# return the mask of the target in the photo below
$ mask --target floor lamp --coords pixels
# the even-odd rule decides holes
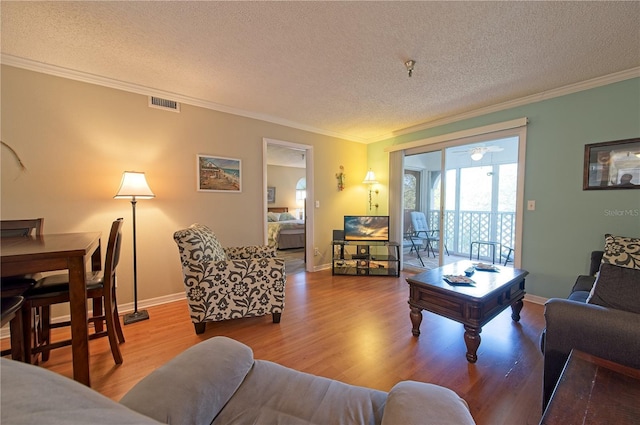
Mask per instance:
[[[138,311],[137,300],[137,267],[136,244],[136,205],[137,199],[150,199],[156,197],[147,183],[144,172],[125,171],[123,174],[121,184],[117,194],[113,197],[116,199],[131,199],[133,219],[133,259],[134,305],[134,312],[124,315],[124,325],[149,319],[148,311],[144,310]]]

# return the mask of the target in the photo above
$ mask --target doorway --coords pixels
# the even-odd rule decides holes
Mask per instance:
[[[312,146],[264,138],[263,142],[264,232],[264,243],[279,248],[278,256],[288,260],[297,270],[314,271],[314,265],[312,261],[305,261],[313,258],[313,209],[306,208],[306,199],[313,199],[313,150]],[[301,190],[300,181],[304,181],[305,190]],[[279,246],[280,233],[282,233],[282,247]]]

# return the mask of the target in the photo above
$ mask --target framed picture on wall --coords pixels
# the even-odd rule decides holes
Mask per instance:
[[[583,190],[635,189],[640,189],[640,138],[598,143],[585,145],[583,179]]]
[[[276,188],[274,187],[267,187],[267,202],[270,203],[275,203],[276,195]]]
[[[241,182],[242,174],[241,159],[236,159],[217,156],[197,154],[197,190],[207,192],[231,192],[240,193],[242,187]]]

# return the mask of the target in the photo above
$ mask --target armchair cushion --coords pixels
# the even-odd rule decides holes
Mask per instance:
[[[275,247],[273,247],[262,245],[257,246],[235,247],[227,247],[223,248],[224,251],[227,258],[231,260],[237,259],[266,258],[276,258],[277,255]]]
[[[213,231],[208,227],[204,225],[196,223],[189,227],[188,231],[178,232],[173,236],[177,243],[179,237],[181,244],[188,249],[180,250],[182,263],[193,261],[223,261],[227,259],[224,250]]]
[[[196,326],[207,321],[216,321],[260,315],[273,314],[274,318],[282,312],[284,307],[284,291],[286,278],[283,259],[276,258],[275,249],[263,246],[237,247],[224,249],[219,243],[216,236],[209,227],[199,224],[194,224],[188,228],[174,232],[174,239],[179,249],[185,290],[192,321]],[[199,331],[197,326],[196,332],[204,332],[204,327]]]

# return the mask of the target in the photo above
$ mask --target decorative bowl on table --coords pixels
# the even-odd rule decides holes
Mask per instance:
[[[496,266],[491,264],[483,263],[474,263],[474,268],[479,271],[484,271],[499,272],[499,268]]]
[[[474,281],[468,277],[463,275],[444,275],[443,280],[451,285],[458,286],[462,285],[465,286],[473,286],[475,285],[475,281]]]

